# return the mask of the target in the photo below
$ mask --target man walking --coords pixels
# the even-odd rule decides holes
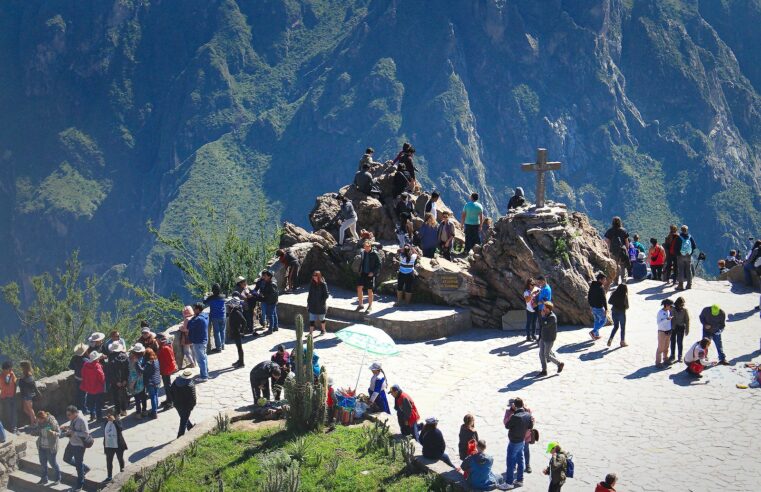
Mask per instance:
[[[207,381],[209,376],[208,369],[207,347],[208,339],[208,329],[209,321],[207,315],[203,311],[205,306],[199,302],[193,306],[194,315],[188,322],[188,337],[193,346],[195,358],[200,371],[200,375],[197,382],[202,383]]]
[[[680,235],[674,240],[676,241],[674,249],[677,253],[677,265],[678,285],[676,290],[680,291],[685,289],[684,283],[686,280],[686,289],[691,289],[692,285],[692,255],[696,247],[695,241],[689,233],[687,225],[682,225]]]
[[[178,413],[180,418],[180,423],[177,438],[181,437],[187,431],[191,430],[194,425],[190,420],[190,416],[197,402],[196,388],[193,379],[194,373],[193,369],[184,369],[175,379],[171,386],[169,391],[172,395],[174,406]]]
[[[368,304],[365,313],[371,312],[374,295],[374,291],[377,277],[380,273],[381,263],[380,257],[368,240],[363,243],[363,250],[360,256],[359,276],[357,284],[357,291],[358,303],[356,311],[362,310],[364,305],[364,291],[366,288],[368,295]]]
[[[539,353],[542,369],[540,376],[547,376],[547,363],[552,362],[556,364],[558,373],[562,372],[565,363],[559,361],[552,350],[555,341],[557,336],[557,318],[553,311],[554,307],[551,301],[548,301],[543,304],[543,309],[541,313],[540,326]]]
[[[90,468],[84,464],[85,445],[85,441],[91,441],[88,425],[86,420],[75,406],[71,405],[66,408],[66,414],[69,424],[62,429],[69,438],[69,444],[66,446],[63,457],[63,461],[68,464],[75,467],[77,472],[77,481],[76,485],[72,490],[76,492],[82,490],[84,486],[85,475],[90,471]]]
[[[612,220],[612,226],[605,232],[604,239],[609,248],[611,255],[617,264],[617,272],[613,282],[614,286],[619,283],[619,277],[621,283],[626,283],[626,273],[629,263],[629,257],[628,253],[629,245],[629,234],[623,226],[620,217],[615,216]]]
[[[703,337],[711,339],[716,347],[719,357],[719,365],[730,365],[723,350],[722,335],[726,322],[726,313],[716,304],[713,305],[705,308],[701,311],[699,318],[703,327]]]
[[[523,485],[524,465],[524,452],[525,438],[527,431],[533,428],[533,424],[531,416],[525,409],[521,398],[515,398],[513,404],[515,411],[505,426],[508,431],[508,437],[509,441],[507,449],[507,468],[505,477],[506,485],[506,489],[509,490]],[[517,465],[517,478],[515,475],[515,469]]]
[[[590,336],[594,341],[600,338],[599,329],[606,325],[607,319],[606,314],[607,304],[605,292],[607,277],[603,272],[599,272],[596,276],[596,280],[591,283],[588,292],[588,304],[590,305],[594,319],[593,329],[589,332]]]
[[[482,205],[478,201],[479,197],[478,193],[471,193],[470,200],[464,207],[461,216],[461,221],[464,225],[465,231],[465,245],[464,252],[467,255],[474,245],[481,243],[480,238],[480,231],[484,218]]]

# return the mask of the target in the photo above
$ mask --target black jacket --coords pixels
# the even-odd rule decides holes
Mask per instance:
[[[310,280],[307,302],[307,311],[312,314],[323,315],[327,313],[327,300],[329,296],[329,291],[326,283],[324,282],[316,283]]]
[[[191,412],[196,405],[197,401],[196,388],[194,382],[191,380],[178,377],[174,381],[171,386],[172,397],[174,406],[178,412]]]
[[[381,266],[381,262],[379,254],[374,249],[367,253],[363,250],[360,257],[360,273],[373,273],[374,277],[378,277],[380,273]],[[363,271],[365,256],[367,255],[369,255],[369,271]]]
[[[369,172],[365,171],[358,171],[355,175],[354,180],[354,184],[358,190],[364,193],[369,195],[372,191],[373,180],[372,176]]]
[[[397,170],[393,177],[393,196],[398,196],[408,188],[411,178],[406,171],[401,171]]]
[[[116,428],[118,450],[127,450],[128,448],[125,440],[123,436],[123,430],[121,422],[118,419],[113,422]],[[106,439],[104,434],[103,442],[105,450]],[[107,423],[103,425],[103,431],[105,435],[105,428]]]
[[[510,199],[508,203],[507,210],[509,211],[515,208],[521,207],[525,205],[526,201],[524,197],[520,195],[515,195],[510,198]]]
[[[127,383],[129,376],[129,358],[127,354],[123,352],[116,354],[112,354],[106,366],[106,378],[110,386],[117,383],[122,382]]]
[[[604,287],[601,282],[596,280],[591,283],[588,292],[588,302],[591,307],[596,308],[601,308],[605,309],[607,305]]]
[[[278,292],[278,287],[276,282],[273,277],[271,281],[267,282],[263,282],[262,287],[260,293],[262,297],[262,302],[271,305],[277,304],[279,295]]]
[[[556,340],[557,334],[557,317],[553,311],[549,316],[545,317],[540,314],[540,336],[542,340],[548,342]]]
[[[622,291],[616,290],[610,295],[609,299],[609,303],[612,307],[614,311],[621,312],[628,310],[629,306],[628,299],[628,295],[623,293]]]
[[[271,361],[266,361],[258,363],[251,371],[250,374],[250,381],[253,386],[257,386],[266,380],[272,377],[272,372],[275,368],[280,369],[279,365],[275,362]]]
[[[533,428],[533,424],[531,416],[525,409],[521,408],[516,411],[511,417],[505,427],[508,429],[508,438],[511,443],[519,443],[524,441],[527,431]]]
[[[422,446],[422,452],[423,456],[429,459],[436,460],[440,459],[445,451],[446,447],[442,432],[437,428],[423,430],[420,435],[420,442]]]
[[[230,336],[235,339],[240,338],[247,329],[247,323],[245,317],[243,313],[242,308],[234,308],[229,311],[228,316],[228,327]]]

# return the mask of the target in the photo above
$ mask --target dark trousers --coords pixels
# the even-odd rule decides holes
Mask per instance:
[[[83,460],[86,449],[82,446],[73,446],[72,444],[68,444],[65,449],[63,457],[63,461],[68,464],[75,467],[77,472],[77,484],[78,488],[83,488],[84,484],[85,469],[88,468],[84,464]]]
[[[667,254],[666,259],[665,268],[663,274],[663,281],[669,281],[672,277],[672,272],[675,279],[678,275],[677,268],[676,255],[671,255]]]
[[[681,359],[683,352],[683,340],[685,333],[685,327],[673,327],[671,331],[670,348],[670,357],[671,359],[675,358],[675,349],[678,348],[678,358]]]
[[[235,345],[237,350],[238,358],[238,362],[242,364],[244,363],[244,355],[242,345],[242,341],[240,336],[236,337],[231,338]]]
[[[526,468],[530,467],[530,446],[529,442],[525,442],[524,447],[524,456],[525,466]]]
[[[439,248],[442,255],[446,260],[451,261],[452,259],[451,252],[452,254],[452,248],[451,244],[448,246],[444,246],[444,242],[443,244],[442,242]]]
[[[0,399],[2,406],[2,419],[6,424],[9,431],[15,432],[17,427],[17,418],[18,420],[16,398],[17,397],[13,396],[12,397]]]
[[[144,413],[147,409],[146,399],[146,395],[145,390],[142,391],[134,395],[135,403],[135,408],[136,412],[140,413]]]
[[[251,377],[250,381],[253,393],[254,401],[254,405],[262,397],[269,401],[270,397],[270,377],[263,380],[256,380]]]
[[[190,420],[191,410],[178,410],[179,418],[180,416],[180,421],[178,433],[177,438],[183,436],[185,432],[190,430],[193,426]]]
[[[162,375],[162,380],[165,392],[165,402],[167,405],[171,405],[173,401],[172,397],[171,386],[171,377],[168,375]]]
[[[620,311],[613,309],[611,311],[611,315],[613,323],[613,328],[610,335],[609,339],[612,341],[620,326],[621,334],[621,340],[624,341],[625,339],[626,315],[626,311]]]
[[[536,336],[536,330],[538,317],[538,313],[535,311],[530,311],[526,310],[526,326],[525,324],[526,336],[527,338]]]
[[[120,468],[120,472],[124,470],[125,465],[124,458],[124,449],[110,448],[105,448],[107,471],[107,477],[113,477],[113,459],[116,455]]]
[[[103,397],[103,393],[98,394],[87,394],[87,408],[85,413],[89,413],[91,417],[94,416],[99,420],[102,418]]]
[[[562,484],[558,483],[550,483],[548,490],[548,492],[561,492]]]
[[[662,280],[663,276],[663,265],[653,266],[652,264],[650,268],[651,270],[651,275],[653,280]]]
[[[119,387],[115,384],[110,385],[110,395],[112,402],[114,405],[114,411],[117,413],[127,410],[129,398],[128,397],[126,387]]]
[[[465,247],[464,252],[467,254],[472,248],[474,246],[481,243],[479,231],[480,227],[479,225],[471,225],[465,224]]]

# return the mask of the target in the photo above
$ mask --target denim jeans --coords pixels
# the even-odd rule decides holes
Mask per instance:
[[[65,449],[63,459],[64,462],[76,468],[77,474],[77,488],[83,488],[84,486],[85,468],[87,468],[84,464],[83,460],[86,449],[82,446],[73,446],[72,444],[68,444]]]
[[[523,440],[517,443],[509,442],[507,449],[507,457],[506,484],[513,484],[514,480],[515,468],[517,464],[517,475],[516,480],[522,483],[524,472],[524,448],[525,444]]]
[[[268,323],[268,334],[278,330],[277,304],[268,304],[262,303],[262,309],[264,313],[264,316]]]
[[[60,468],[56,459],[56,452],[42,447],[38,448],[40,465],[42,469],[41,474],[41,478],[48,481],[48,463],[55,473],[54,481],[61,481],[61,475]]]
[[[212,318],[210,322],[213,328],[213,333],[216,350],[217,349],[223,350],[225,343],[225,318],[224,317],[220,318]]]
[[[196,361],[198,365],[200,373],[200,378],[204,379],[208,379],[208,362],[206,350],[206,343],[195,343],[193,344]]]
[[[748,261],[743,264],[743,271],[745,283],[747,287],[753,287],[753,281],[751,272],[754,270],[753,262]]]
[[[527,338],[536,336],[536,329],[538,314],[536,311],[530,311],[526,310],[526,326],[525,324],[526,336]]]
[[[528,468],[530,467],[530,446],[529,442],[524,442],[524,455],[525,467]]]
[[[621,341],[623,342],[625,339],[626,315],[626,311],[619,311],[614,309],[611,311],[611,315],[613,323],[613,328],[610,335],[610,339],[612,341],[620,326],[621,334]]]
[[[99,421],[102,417],[102,410],[104,397],[103,396],[103,392],[99,394],[87,394],[87,400],[86,398],[87,406],[87,412],[91,416],[95,416]]]
[[[476,244],[481,244],[480,236],[479,232],[480,226],[476,224],[472,225],[466,224],[465,227],[465,247],[464,251],[466,255]]]
[[[11,432],[15,432],[17,427],[17,418],[18,420],[16,398],[17,397],[13,396],[12,397],[0,399],[0,401],[2,404],[2,420],[6,423],[7,429]]]
[[[726,356],[723,350],[723,345],[721,336],[723,331],[719,331],[714,333],[710,337],[712,339],[713,343],[716,347],[719,357],[719,361],[726,361]],[[705,333],[704,332],[704,337],[708,337]]]
[[[670,358],[677,358],[678,353],[678,359],[682,359],[683,349],[683,341],[685,333],[685,327],[674,327],[671,332],[670,349]]]
[[[157,414],[159,406],[158,399],[158,387],[150,385],[146,387],[146,389],[148,396],[151,402],[151,415],[155,416]]]
[[[605,324],[607,320],[606,317],[606,310],[603,308],[594,308],[593,306],[592,311],[594,318],[593,332],[595,336],[599,336],[599,331]]]

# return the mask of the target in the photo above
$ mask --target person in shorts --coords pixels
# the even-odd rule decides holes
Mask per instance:
[[[363,242],[363,250],[360,256],[359,277],[356,285],[357,289],[358,303],[356,311],[362,310],[364,306],[364,290],[367,290],[368,296],[368,304],[365,312],[371,312],[376,280],[380,273],[381,265],[380,256],[369,241]]]

